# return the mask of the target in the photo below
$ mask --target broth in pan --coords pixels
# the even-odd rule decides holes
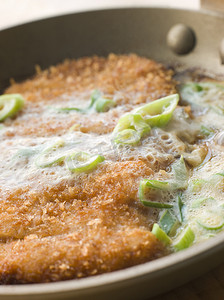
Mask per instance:
[[[201,77],[196,78],[193,73],[177,81],[173,71],[154,61],[135,55],[111,55],[106,58],[96,56],[67,61],[42,72],[38,67],[36,76],[21,83],[13,83],[0,98],[0,137],[1,141],[0,162],[0,240],[0,280],[2,284],[47,282],[86,277],[121,269],[152,260],[189,247],[218,233],[224,228],[224,157],[223,153],[224,139],[224,85],[220,82]]]

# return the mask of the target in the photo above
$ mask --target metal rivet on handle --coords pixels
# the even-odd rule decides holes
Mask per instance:
[[[196,43],[196,38],[194,32],[191,28],[186,25],[182,24],[175,24],[169,31],[167,35],[167,43],[171,50],[175,53],[180,55],[187,54],[192,51]]]
[[[220,44],[219,53],[220,53],[221,63],[224,64],[224,38],[223,38]]]

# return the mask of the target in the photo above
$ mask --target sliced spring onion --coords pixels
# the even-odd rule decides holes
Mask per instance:
[[[91,95],[91,101],[88,107],[83,109],[74,107],[69,107],[57,108],[58,113],[59,112],[63,112],[76,111],[80,113],[87,113],[93,110],[97,112],[105,112],[116,105],[115,101],[114,101],[111,99],[104,98],[99,90],[94,90],[92,94]]]
[[[152,180],[144,179],[140,181],[139,190],[139,195],[140,201],[145,200],[145,194],[146,192],[149,188],[161,190],[167,190],[169,189],[169,185],[168,182],[164,182],[156,180]]]
[[[185,102],[190,104],[193,110],[198,110],[196,111],[204,112],[208,110],[209,109],[211,109],[215,111],[212,107],[212,105],[209,105],[210,99],[208,96],[210,88],[212,87],[211,84],[204,82],[197,83],[193,82],[187,82],[189,83],[182,84],[180,87],[180,91],[181,99]]]
[[[176,241],[177,242],[174,242],[173,246],[176,251],[182,250],[188,248],[190,246],[191,246],[194,241],[195,237],[195,235],[193,231],[190,227],[191,226],[187,226],[184,231],[180,234]]]
[[[104,98],[99,98],[95,103],[95,110],[98,112],[106,112],[116,105],[116,104],[113,100]]]
[[[27,158],[32,156],[38,152],[36,151],[38,151],[36,147],[35,148],[33,147],[31,148],[25,148],[19,149],[15,155],[13,156],[13,160],[14,158],[18,158],[22,157]]]
[[[116,143],[131,144],[137,144],[143,136],[147,134],[151,131],[151,127],[145,122],[141,115],[137,114],[133,114],[129,113],[121,117],[113,132],[114,139],[112,140]]]
[[[115,139],[114,140],[115,143],[120,144],[135,145],[140,141],[141,137],[139,133],[139,132],[136,131],[132,129],[125,129],[117,134]]]
[[[146,179],[144,179],[140,181],[139,190],[139,197],[140,201],[144,201],[145,199],[146,182],[149,180]]]
[[[194,179],[196,180],[192,180],[190,184],[190,188],[192,192],[196,192],[201,190],[203,186],[203,185],[207,183],[207,181],[203,179]]]
[[[169,186],[168,182],[164,182],[156,180],[152,180],[144,179],[140,181],[139,190],[139,198],[141,202],[144,206],[160,208],[172,208],[173,206],[173,205],[168,203],[164,203],[153,201],[148,201],[145,197],[146,192],[150,190],[150,189],[161,190],[169,190]]]
[[[204,95],[205,91],[205,87],[203,84],[203,83],[187,82],[189,83],[182,84],[180,87],[180,91],[181,97],[184,101],[193,105],[193,106],[197,105],[197,101],[198,102],[201,104],[200,102],[201,100],[200,98]]]
[[[214,131],[211,129],[203,125],[202,125],[200,129],[201,133],[205,136],[208,137],[212,135],[213,133],[214,135]]]
[[[119,119],[118,123],[114,129],[113,133],[117,133],[122,131],[126,129],[132,129],[137,131],[141,133],[141,135],[146,134],[150,132],[151,128],[146,122],[140,114],[137,114],[129,113],[124,115]]]
[[[188,186],[188,171],[186,166],[185,163],[183,156],[181,154],[181,158],[176,162],[172,165],[172,171],[174,175],[174,180],[171,184],[171,187],[174,189],[186,189]]]
[[[0,96],[0,121],[4,121],[6,118],[14,116],[17,112],[23,108],[25,101],[21,95],[19,94],[8,94]]]
[[[168,96],[154,101],[150,103],[146,104],[139,108],[135,110],[135,113],[140,114],[148,124],[152,127],[162,127],[166,125],[170,120],[179,100],[179,96],[178,94],[174,94],[169,96]]]
[[[178,195],[177,199],[178,213],[180,221],[181,222],[183,222],[184,217],[183,214],[183,209],[185,205],[184,204],[180,196]]]
[[[192,85],[191,85],[193,90],[196,92],[199,92],[203,90],[203,87],[198,83],[192,83]]]
[[[179,223],[177,219],[170,211],[166,210],[165,210],[159,220],[159,224],[161,228],[166,234],[171,235],[175,232],[177,228]]]
[[[211,226],[213,225],[206,224],[202,222],[199,220],[197,220],[197,224],[203,228],[203,229],[210,230],[218,230],[223,228],[224,226],[224,222],[221,223],[217,225]]]
[[[69,132],[72,132],[77,130],[80,126],[80,124],[75,124],[73,125],[69,128]]]
[[[159,99],[150,103],[144,105],[139,108],[134,110],[130,113],[124,115],[119,119],[118,123],[114,129],[113,133],[114,137],[114,141],[116,142],[116,138],[118,133],[128,129],[134,130],[139,133],[140,139],[145,135],[149,133],[152,125],[158,127],[164,126],[168,123],[172,116],[173,112],[176,107],[179,100],[179,94],[175,94],[173,95]]]
[[[217,92],[222,94],[223,95],[224,90],[224,86],[215,82],[200,82],[198,83],[190,82],[180,86],[180,91],[181,97],[185,102],[189,103],[194,107],[200,107],[212,110],[218,114],[223,115],[224,111],[224,106],[223,108],[222,102],[217,99],[217,101],[212,98],[217,98],[216,96]]]
[[[155,190],[168,191],[174,190],[183,189],[187,188],[188,183],[188,174],[184,161],[183,157],[181,156],[180,160],[173,165],[172,169],[174,174],[174,178],[175,179],[170,182],[166,182],[157,180],[152,180],[144,179],[140,181],[139,190],[139,198],[143,205],[151,207],[166,208],[170,208],[174,206],[171,204],[158,202],[158,203],[153,201],[153,202],[147,200],[145,196],[147,192],[151,189]],[[180,197],[178,197],[178,204],[177,202],[179,212],[180,222],[184,221],[183,220],[183,216],[182,212],[183,204]]]
[[[157,180],[152,180],[144,179],[140,181],[139,190],[139,198],[142,203],[146,206],[154,207],[156,206],[152,206],[152,203],[145,198],[145,194],[150,191],[150,189],[156,190],[167,191],[174,190],[183,189],[187,188],[188,182],[188,174],[183,157],[181,156],[180,160],[174,164],[173,165],[172,169],[174,174],[174,178],[175,179],[170,182],[166,182]],[[182,210],[183,203],[182,203],[180,198],[178,198],[178,207],[180,216],[180,220],[182,223],[183,219]],[[163,208],[161,207],[169,208],[173,207],[173,205],[164,203],[157,202],[160,204],[158,207]]]
[[[87,153],[83,152],[77,152],[67,156],[65,160],[66,165],[69,170],[69,171],[77,173],[86,172],[90,171],[96,168],[98,164],[104,161],[105,159],[103,156],[99,155],[91,155]]]
[[[85,113],[86,111],[86,109],[84,109],[73,107],[65,107],[61,108],[57,108],[56,110],[59,112],[65,112],[76,111],[80,113]]]
[[[145,179],[141,181],[140,186],[141,184],[143,188],[146,189],[146,187],[154,189],[165,190],[169,190],[169,183],[167,182],[165,182],[157,180],[151,180]]]
[[[35,161],[36,166],[42,168],[48,167],[53,165],[56,164],[61,163],[64,159],[66,155],[64,153],[56,154],[55,153],[58,149],[59,148],[64,146],[64,140],[62,139],[60,139],[57,141],[52,145],[43,150],[38,156]]]
[[[191,205],[192,208],[199,208],[201,206],[206,204],[206,202],[211,202],[209,203],[215,204],[216,202],[216,201],[213,197],[209,197],[207,198],[199,198],[194,200]]]
[[[131,123],[130,122],[131,127],[135,128],[136,131],[140,132],[141,136],[141,137],[147,134],[151,131],[151,128],[142,117],[140,114],[133,114],[132,118]]]
[[[102,93],[98,90],[94,90],[91,95],[91,102],[88,108],[89,111],[92,107],[93,108],[98,112],[104,112],[108,111],[108,110],[116,105],[115,101],[114,101],[111,99],[106,98],[102,96]]]
[[[155,201],[141,200],[141,202],[144,206],[148,207],[157,208],[172,208],[173,206],[172,204],[166,203],[157,202]]]
[[[203,91],[203,86],[202,88],[201,84],[192,82],[188,82],[180,86],[180,88],[181,98],[185,101],[189,103],[194,102],[195,98],[197,99],[198,95],[196,95]]]
[[[156,238],[167,246],[167,245],[171,244],[171,240],[167,234],[161,229],[157,223],[154,223],[152,230],[152,232],[156,237]]]
[[[97,89],[96,89],[92,92],[91,97],[91,101],[89,107],[89,108],[93,107],[95,103],[97,100],[98,99],[102,96],[102,93]]]
[[[215,175],[219,175],[223,177],[224,177],[224,171],[222,172],[213,174]]]

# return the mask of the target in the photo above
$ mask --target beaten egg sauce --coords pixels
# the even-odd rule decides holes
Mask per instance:
[[[215,235],[224,228],[224,201],[223,197],[224,171],[223,163],[224,129],[224,87],[214,82],[201,83],[183,82],[177,90],[171,72],[155,62],[134,55],[126,56],[111,55],[106,59],[94,57],[71,61],[52,68],[21,84],[13,84],[6,93],[21,93],[26,101],[25,107],[13,118],[6,119],[0,129],[1,150],[0,155],[0,195],[2,203],[0,210],[0,237],[1,241],[0,254],[0,274],[8,274],[8,282],[13,279],[17,282],[42,282],[84,277],[123,268],[154,259],[175,250],[172,246],[188,225],[194,233],[194,244]],[[181,98],[168,123],[164,126],[155,126],[135,145],[114,143],[113,129],[123,115],[137,109],[145,104],[176,92],[178,90]],[[65,158],[73,153],[88,153],[103,156],[103,160],[90,171],[77,173],[68,169]],[[176,187],[165,190],[149,189],[146,193],[147,201],[172,204],[172,208],[145,207],[140,201],[139,184],[144,179],[160,182],[167,182]],[[100,113],[93,110],[83,113],[73,110],[64,112],[59,109],[70,108],[85,109],[89,105],[92,91],[96,88],[117,104],[105,112]],[[175,226],[168,234],[173,243],[167,247],[151,233],[154,222],[162,226],[161,217],[167,209],[176,220]],[[180,170],[175,171],[175,165],[182,159],[187,172],[185,180],[180,175]],[[56,253],[50,258],[43,254],[44,251]],[[181,198],[181,209],[176,203]],[[16,261],[13,257],[16,252],[19,256]],[[54,161],[45,167],[46,161]],[[35,257],[33,264],[29,257]]]

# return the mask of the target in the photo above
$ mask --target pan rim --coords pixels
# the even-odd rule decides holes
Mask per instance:
[[[0,296],[16,296],[37,295],[46,294],[51,295],[60,292],[80,291],[104,286],[108,286],[143,277],[150,274],[152,276],[158,274],[176,266],[182,266],[196,260],[200,257],[201,259],[224,248],[224,232],[220,232],[217,236],[192,247],[177,253],[174,253],[156,260],[124,269],[104,274],[81,279],[75,279],[64,281],[44,283],[23,284],[9,285],[0,285]],[[56,15],[40,19],[35,19],[34,21],[22,23],[12,26],[4,28],[0,31],[0,33],[4,31],[23,26],[27,26],[31,24],[68,16],[85,14],[88,13],[92,13],[112,11],[127,11],[142,10],[146,9],[162,11],[170,11],[196,13],[217,17],[223,20],[223,15],[217,12],[204,10],[198,10],[182,9],[148,6],[131,6],[129,7],[125,7],[90,10],[68,13],[61,15]]]
[[[151,9],[149,10],[168,11],[172,11],[189,13],[193,13],[207,15],[220,18],[220,19],[224,19],[224,14],[221,12],[213,11],[205,9],[198,10],[194,9],[181,9],[177,8],[167,7],[151,6],[143,5],[141,6],[130,6],[101,8],[97,9],[82,10],[75,12],[68,13],[62,14],[58,14],[50,16],[47,16],[43,18],[38,18],[31,21],[22,22],[11,26],[3,27],[0,31],[1,32],[11,29],[17,28],[23,26],[46,21],[63,17],[67,17],[69,16],[86,14],[91,13],[103,13],[109,11],[129,11]]]

